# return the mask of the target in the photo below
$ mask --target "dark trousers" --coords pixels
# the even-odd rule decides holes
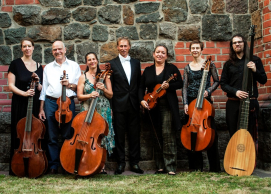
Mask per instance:
[[[47,125],[47,131],[48,137],[47,141],[48,145],[48,157],[49,169],[55,169],[57,170],[60,164],[59,158],[60,152],[60,148],[58,139],[59,135],[60,132],[61,134],[63,139],[70,139],[72,136],[71,132],[71,127],[72,119],[69,123],[63,124],[62,123],[61,128],[59,128],[58,123],[55,118],[55,112],[58,108],[58,106],[55,100],[50,99],[46,98],[45,100],[44,107]],[[71,104],[70,104],[69,108],[73,113],[73,118],[75,114],[75,107],[74,100],[71,100]]]
[[[230,136],[231,138],[238,129],[239,131],[238,126],[239,110],[240,102],[239,100],[228,100],[226,103],[226,120],[227,126]],[[249,115],[248,130],[253,137],[253,128],[254,128],[256,124],[256,120],[255,113],[258,114],[259,108],[259,104],[257,100],[256,99],[254,100],[250,100],[250,106],[249,111],[250,109]]]
[[[151,111],[151,115],[152,119],[157,135],[158,140],[155,138],[154,141],[155,160],[157,169],[163,169],[167,172],[176,172],[177,166],[177,150],[176,137],[176,133],[173,122],[172,114],[170,109],[166,98],[161,98],[158,103],[156,107],[152,110]],[[159,147],[159,143],[161,144],[161,148]],[[154,133],[153,137],[155,137]]]
[[[215,130],[215,138],[212,146],[207,150],[207,154],[209,163],[209,171],[212,172],[217,172],[221,171],[220,163],[220,159],[218,149],[218,137],[214,120],[213,118],[211,121],[211,128]],[[195,152],[197,151],[193,152],[188,150],[189,169],[194,170],[198,170],[202,171],[203,169],[203,158],[202,153],[201,151]],[[188,98],[188,103],[192,102],[195,98]],[[186,121],[187,124],[189,118],[188,115],[185,115]],[[212,101],[211,100],[206,98],[206,99],[212,103]]]
[[[117,112],[113,110],[114,128],[115,136],[115,144],[117,161],[119,165],[122,164],[126,165],[125,164],[125,133],[127,132],[128,141],[129,145],[129,157],[130,165],[134,165],[139,163],[140,157],[140,125],[139,112],[135,110],[130,102],[127,104],[127,108],[126,111],[121,112]]]

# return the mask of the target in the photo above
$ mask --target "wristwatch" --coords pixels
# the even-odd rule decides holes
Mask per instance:
[[[73,85],[71,84],[70,83],[70,88],[68,89],[72,89]]]

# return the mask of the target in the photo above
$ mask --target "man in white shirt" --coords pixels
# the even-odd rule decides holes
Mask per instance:
[[[113,71],[111,78],[113,94],[112,102],[112,106],[114,122],[115,139],[116,151],[118,166],[116,170],[115,169],[115,174],[121,174],[125,169],[125,134],[127,131],[127,135],[129,143],[129,154],[130,170],[137,173],[144,173],[138,165],[140,157],[140,132],[139,105],[138,92],[141,74],[140,61],[129,56],[129,52],[131,45],[129,39],[126,37],[122,37],[117,40],[117,48],[119,52],[119,56],[109,62]]]
[[[39,118],[43,121],[47,120],[48,144],[48,160],[49,164],[48,168],[50,174],[56,174],[60,164],[59,159],[59,153],[60,149],[58,143],[58,137],[60,131],[62,138],[67,139],[71,138],[71,126],[72,120],[65,124],[61,124],[59,129],[59,124],[55,118],[55,113],[58,108],[56,101],[61,96],[62,90],[62,86],[66,86],[66,96],[70,98],[71,102],[69,108],[72,112],[74,118],[75,114],[75,108],[74,97],[76,97],[76,93],[78,80],[81,74],[81,70],[79,64],[66,58],[66,49],[64,43],[61,41],[55,41],[52,46],[52,53],[55,59],[54,61],[46,65],[43,72],[43,87],[39,99],[41,100]],[[61,80],[64,69],[66,72],[67,78]]]

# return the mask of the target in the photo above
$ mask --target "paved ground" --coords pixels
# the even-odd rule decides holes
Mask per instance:
[[[257,176],[261,178],[267,178],[265,177],[271,178],[271,171],[266,171],[259,169],[255,169],[252,175]],[[123,175],[137,175],[139,174],[129,171],[125,171],[125,172],[121,174]],[[155,171],[153,170],[149,170],[151,171],[145,171],[144,174],[154,174]],[[3,174],[8,175],[8,171],[0,171],[0,174]],[[110,175],[112,175],[115,173],[112,171],[108,171],[106,172]]]

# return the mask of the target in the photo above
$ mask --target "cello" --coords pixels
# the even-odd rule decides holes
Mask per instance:
[[[154,88],[152,93],[149,93],[145,94],[144,99],[148,104],[149,108],[151,109],[155,107],[157,103],[157,100],[166,94],[166,90],[161,87],[162,84],[157,84]],[[166,83],[168,83],[172,80],[174,80],[177,76],[176,72],[173,76],[172,74],[168,80],[166,80]]]
[[[256,157],[256,151],[255,144],[251,135],[248,131],[249,108],[250,104],[250,100],[249,96],[244,99],[240,99],[240,108],[238,124],[237,130],[231,138],[227,146],[224,157],[224,168],[227,173],[231,175],[244,176],[250,176],[253,172],[255,167]],[[248,91],[248,93],[252,92],[252,88],[250,84],[252,78],[252,74],[251,69],[248,68],[247,65],[244,65],[244,70],[242,86],[242,91]],[[254,40],[255,32],[254,34],[255,27],[253,24],[250,29],[251,31],[250,35],[251,37],[250,53],[247,48],[246,52],[246,56],[249,56],[249,59],[245,58],[245,64],[246,64],[253,59],[253,54]]]
[[[214,108],[210,102],[204,98],[204,90],[205,92],[207,78],[211,62],[211,56],[208,56],[206,64],[203,73],[200,88],[199,87],[197,98],[192,101],[189,105],[188,111],[189,119],[186,125],[183,126],[181,132],[181,141],[184,147],[189,150],[194,151],[201,151],[209,149],[212,145],[214,141],[215,135],[215,131],[211,127],[211,119],[215,116],[215,112]]]
[[[105,163],[106,157],[106,150],[101,147],[101,141],[104,136],[108,134],[108,125],[104,118],[95,110],[98,98],[93,98],[90,103],[89,110],[80,113],[73,119],[72,126],[74,129],[74,134],[72,138],[64,141],[60,154],[60,161],[63,168],[68,172],[76,175],[85,176],[92,175],[100,172],[103,167]],[[106,71],[102,72],[99,76],[99,82],[104,82],[106,76],[110,76],[112,72],[109,66],[106,66]],[[96,90],[100,95],[100,90],[96,89]]]
[[[40,176],[47,170],[48,164],[47,159],[45,153],[41,148],[41,143],[40,139],[44,139],[45,130],[45,126],[42,121],[38,119],[32,114],[33,104],[33,96],[29,96],[28,99],[27,116],[19,121],[17,125],[17,135],[20,140],[20,144],[18,149],[14,153],[11,163],[11,168],[15,175],[19,177],[24,177],[35,178]],[[34,72],[32,75],[32,80],[30,85],[30,89],[35,89],[36,82]]]
[[[71,102],[70,98],[66,96],[66,86],[64,85],[62,85],[62,92],[61,96],[57,99],[58,108],[55,113],[55,117],[58,123],[59,123],[59,128],[61,123],[63,124],[68,123],[71,121],[72,117],[72,112],[69,108],[69,106],[71,103]],[[63,75],[62,80],[66,78],[66,72],[67,71],[63,70]]]

